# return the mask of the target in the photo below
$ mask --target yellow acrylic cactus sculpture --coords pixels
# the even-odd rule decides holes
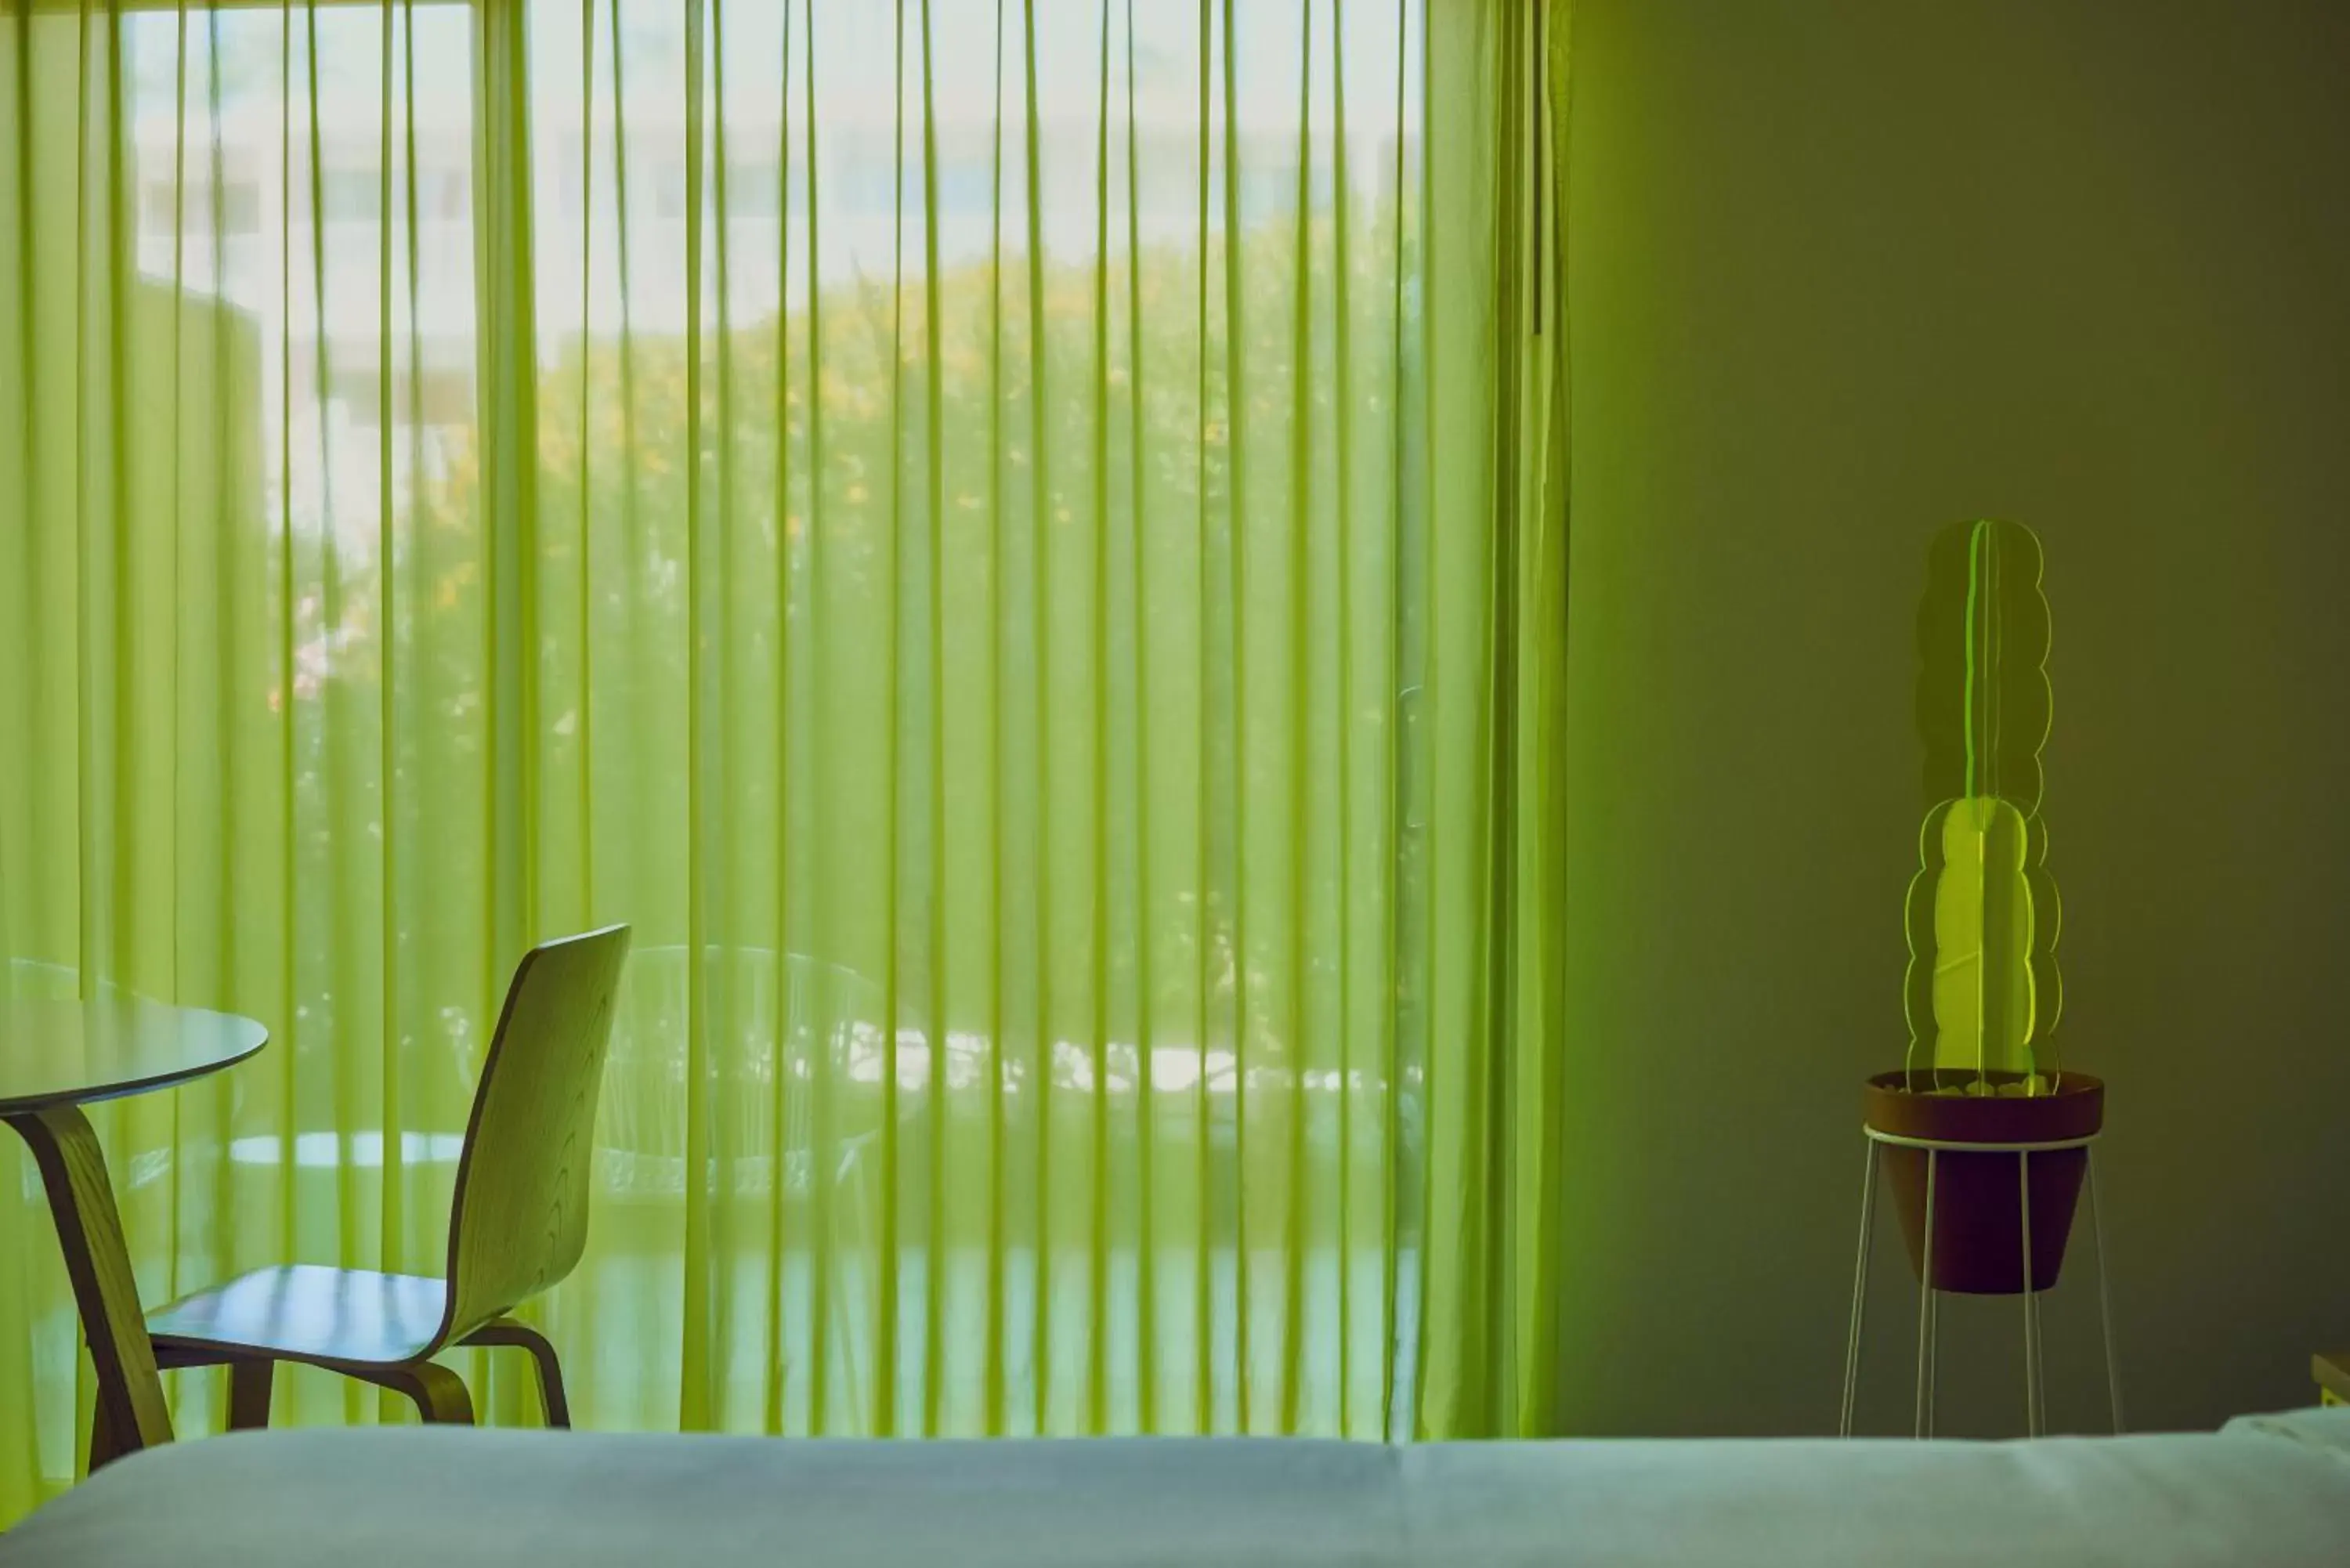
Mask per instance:
[[[1919,836],[1920,867],[1908,889],[1906,1006],[1910,1039],[1906,1064],[1911,1088],[1972,1094],[2036,1095],[2052,1089],[2059,1068],[2055,1038],[2063,995],[2054,953],[2061,922],[2057,890],[2047,868],[2041,754],[2051,723],[2052,692],[2045,668],[2051,643],[2050,608],[2042,590],[2043,550],[2032,530],[2011,522],[1979,521],[1949,528],[1935,541],[1919,615],[1918,726],[1926,747],[1925,797],[1929,805]]]

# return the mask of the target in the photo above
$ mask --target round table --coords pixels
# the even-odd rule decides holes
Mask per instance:
[[[30,1146],[41,1171],[93,1362],[98,1402],[92,1463],[171,1438],[169,1412],[104,1160],[83,1104],[177,1086],[244,1060],[260,1050],[268,1038],[262,1024],[235,1015],[134,1000],[0,1002],[0,1115]]]

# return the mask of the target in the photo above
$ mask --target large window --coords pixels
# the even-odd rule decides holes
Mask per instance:
[[[1492,214],[1482,97],[1437,117],[1431,51],[1493,75],[1508,29],[1480,1],[1164,6],[1116,0],[465,4],[20,10],[0,28],[0,210],[51,219],[0,263],[0,348],[44,394],[1,411],[0,576],[26,646],[76,652],[0,666],[10,754],[53,759],[1,785],[0,935],[23,974],[151,992],[260,1015],[275,1036],[265,1064],[109,1129],[137,1157],[126,1199],[156,1294],[288,1257],[432,1272],[490,1010],[523,944],[613,919],[637,932],[602,1113],[589,1257],[545,1306],[587,1424],[810,1431],[1412,1430],[1421,1386],[1432,1184],[1466,1190],[1437,1129],[1482,1137],[1484,1078],[1436,1078],[1500,1012],[1495,771],[1508,551],[1482,455],[1497,366],[1492,223],[1461,219],[1434,250],[1430,201]],[[68,1449],[72,1352],[51,1310],[36,1368],[45,1467]],[[289,1414],[365,1417],[339,1386],[294,1377]]]

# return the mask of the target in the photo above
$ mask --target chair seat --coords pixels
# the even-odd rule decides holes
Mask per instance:
[[[151,1312],[146,1322],[160,1354],[238,1351],[292,1360],[357,1366],[396,1366],[414,1362],[436,1348],[445,1313],[446,1291],[442,1279],[310,1265],[263,1268]]]

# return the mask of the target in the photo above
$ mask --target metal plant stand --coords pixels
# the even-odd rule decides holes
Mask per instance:
[[[2119,1434],[2125,1423],[2112,1324],[2109,1272],[2097,1199],[2094,1148],[2098,1135],[2045,1142],[2002,1143],[1940,1141],[1890,1133],[1865,1125],[1866,1158],[1859,1231],[1839,1427],[1840,1437],[1853,1435],[1881,1145],[1922,1150],[1926,1157],[1925,1208],[1919,1274],[1914,1437],[1933,1436],[1937,1350],[1937,1291],[1933,1286],[1936,1174],[1939,1158],[1945,1153],[2013,1155],[2017,1158],[2022,1198],[2023,1355],[2027,1434],[2037,1438],[2046,1429],[2046,1404],[2039,1297],[2044,1292],[2033,1283],[2030,1156],[2038,1153],[2082,1148],[2085,1164],[2085,1182],[2097,1269],[2099,1309],[2112,1429]]]

